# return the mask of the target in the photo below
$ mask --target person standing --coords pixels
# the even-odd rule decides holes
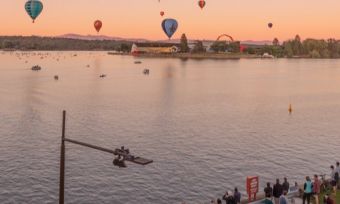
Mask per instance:
[[[235,200],[232,194],[232,193],[227,191],[223,197],[223,200],[227,201],[226,202],[226,204],[236,204]]]
[[[237,187],[235,187],[234,192],[234,199],[237,204],[239,204],[241,201],[241,196],[240,192],[239,192]]]
[[[311,180],[309,176],[307,176],[306,179],[306,181],[304,185],[303,203],[304,204],[305,204],[306,199],[307,200],[307,204],[310,204],[310,198],[312,194],[313,188],[313,186]]]
[[[324,198],[324,204],[335,204],[334,200],[332,199],[331,199],[329,195],[326,195]]]
[[[289,182],[288,182],[286,177],[284,177],[284,181],[282,185],[283,191],[289,192],[289,186],[290,188]]]
[[[287,191],[283,191],[283,193],[280,197],[279,200],[279,204],[288,204],[288,200],[286,196],[287,195]]]
[[[314,175],[313,191],[313,195],[315,199],[315,204],[319,204],[319,199],[320,189],[321,183],[319,179],[318,180],[318,175]]]
[[[279,204],[279,199],[283,192],[282,185],[280,183],[279,179],[276,179],[276,183],[273,187],[273,192],[274,200],[275,204]]]
[[[265,196],[267,197],[260,203],[263,204],[273,204],[272,199],[271,201],[271,196],[269,197]]]
[[[330,166],[331,171],[330,175],[331,179],[331,184],[333,188],[333,192],[336,193],[337,184],[336,179],[336,172],[333,165]]]
[[[266,198],[270,198],[271,199],[273,195],[273,189],[270,185],[270,182],[267,182],[267,187],[264,188],[265,196]]]
[[[340,178],[339,180],[340,172],[340,163],[338,162],[336,162],[335,177],[336,182],[337,184],[337,188],[340,189]]]

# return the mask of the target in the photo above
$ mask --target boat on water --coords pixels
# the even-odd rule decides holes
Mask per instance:
[[[274,59],[275,57],[274,56],[269,54],[270,53],[264,53],[262,56],[262,58],[269,59]]]
[[[40,69],[42,68],[38,65],[36,65],[32,67],[31,70],[36,71],[42,70]]]
[[[133,63],[138,64],[142,64],[142,62],[140,61],[136,61]]]
[[[149,69],[144,69],[143,72],[143,74],[148,75],[149,75],[150,71]]]

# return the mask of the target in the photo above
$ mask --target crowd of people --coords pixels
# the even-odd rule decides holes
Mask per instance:
[[[239,192],[237,186],[234,190],[234,192],[228,191],[226,192],[222,198],[223,199],[221,200],[219,197],[217,200],[212,200],[211,203],[214,204],[222,204],[222,201],[223,200],[224,200],[226,204],[239,204],[241,201],[241,193]]]
[[[272,188],[270,183],[267,183],[267,185],[264,189],[265,197],[264,204],[289,204],[287,197],[288,192],[299,188],[296,182],[294,186],[290,188],[289,183],[285,177],[284,182],[281,184],[278,178]],[[305,182],[303,186],[302,193],[303,204],[308,203],[306,204],[311,204],[311,198],[313,197],[315,201],[315,204],[319,204],[320,202],[319,197],[320,199],[321,187],[322,183],[318,175],[314,175],[313,182],[309,176],[306,176]],[[336,164],[336,169],[333,165],[330,167],[331,171],[329,183],[330,184],[332,188],[332,192],[325,195],[323,199],[324,204],[335,204],[335,201],[331,198],[330,194],[336,194],[337,189],[340,188],[339,176],[340,172],[340,166],[338,161]],[[323,182],[327,182],[323,177]]]
[[[268,182],[266,187],[264,189],[265,196],[265,200],[262,202],[265,204],[273,204],[273,200],[275,204],[288,204],[288,200],[287,195],[289,191],[295,188],[299,188],[298,187],[297,183],[295,183],[294,187],[290,187],[290,185],[286,177],[284,178],[284,182],[281,184],[279,179],[276,179],[276,183],[271,188],[271,184]]]
[[[321,186],[326,184],[321,182],[325,182],[331,186],[331,192],[324,195],[323,202],[322,204],[336,204],[334,200],[329,196],[332,194],[336,194],[337,189],[340,189],[340,181],[339,177],[340,173],[340,166],[338,161],[335,167],[330,165],[331,172],[329,181],[326,181],[324,177],[320,179],[318,175],[314,175],[313,181],[309,176],[306,176],[304,184],[303,189],[299,189],[299,185],[295,182],[293,186],[290,186],[288,180],[285,176],[282,184],[279,179],[276,179],[276,183],[272,187],[269,181],[264,189],[265,199],[261,202],[264,204],[291,204],[287,196],[289,192],[296,191],[300,191],[302,195],[303,204],[311,204],[311,198],[314,198],[316,204],[320,204],[320,200]],[[239,204],[241,201],[241,194],[236,187],[233,192],[227,191],[221,199],[213,200],[210,202],[213,204],[222,204],[222,200],[224,200],[226,204]],[[325,186],[322,187],[325,188]]]

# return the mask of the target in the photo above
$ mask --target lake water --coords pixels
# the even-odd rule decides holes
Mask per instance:
[[[114,149],[124,145],[135,155],[153,159],[155,163],[145,166],[128,163],[126,170],[112,166],[113,155],[67,143],[66,158],[65,203],[158,203],[208,203],[212,198],[221,197],[225,191],[237,186],[245,194],[245,176],[260,175],[261,190],[266,182],[287,176],[290,182],[302,181],[304,176],[316,173],[329,173],[329,165],[340,159],[340,128],[340,60],[289,60],[285,59],[265,60],[258,59],[246,60],[193,60],[142,58],[108,55],[104,52],[0,52],[0,203],[58,203],[59,169],[62,111],[67,110],[66,137],[101,146]],[[41,72],[34,72],[29,69],[38,63],[42,68]],[[293,105],[293,114],[288,114],[289,103]],[[150,69],[150,75],[142,75],[145,68]],[[134,64],[134,60],[141,60],[143,64]],[[58,82],[53,79],[53,75],[59,75]],[[99,78],[100,74],[106,74],[107,78]]]

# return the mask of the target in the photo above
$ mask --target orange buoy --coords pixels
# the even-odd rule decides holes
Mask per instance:
[[[290,114],[292,113],[293,109],[292,110],[292,105],[290,103],[288,110]]]

